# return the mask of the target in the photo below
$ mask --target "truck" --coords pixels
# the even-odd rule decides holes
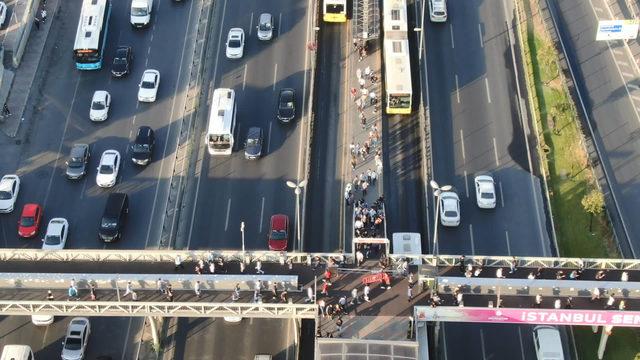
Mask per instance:
[[[131,4],[130,19],[131,25],[134,27],[139,28],[148,26],[150,22],[153,5],[153,0],[132,0]]]

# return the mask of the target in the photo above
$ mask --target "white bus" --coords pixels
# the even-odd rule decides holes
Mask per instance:
[[[326,22],[347,22],[347,0],[323,0],[323,20]]]
[[[205,140],[207,144],[209,155],[231,155],[234,144],[234,133],[236,118],[236,112],[235,93],[233,89],[225,88],[214,89],[210,110],[208,128]]]
[[[95,70],[102,68],[102,62],[106,44],[111,7],[111,0],[83,0],[81,12],[75,40],[73,54],[77,69],[82,70]]]
[[[406,0],[384,0],[384,11],[383,15],[384,37],[383,41],[384,53],[385,72],[384,76],[386,95],[386,114],[410,114],[412,107],[412,95],[411,72],[408,35],[407,34],[407,13]]]

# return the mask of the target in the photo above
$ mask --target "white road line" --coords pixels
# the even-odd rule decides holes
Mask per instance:
[[[226,212],[225,229],[225,233],[228,229],[229,217],[230,214],[231,198],[228,198],[227,210]]]
[[[502,184],[501,182],[498,182],[499,189],[500,193],[501,207],[505,208],[504,207],[504,200]]]
[[[466,193],[467,199],[470,195],[469,192],[468,179],[468,175],[466,170],[464,170],[464,178]]]
[[[249,29],[249,36],[251,36],[253,28],[253,14],[255,13],[251,12],[251,15]]]
[[[223,19],[220,23],[218,42],[218,48],[216,53],[213,76],[212,84],[215,82],[220,55],[220,51],[221,47],[220,44],[222,36],[222,30],[224,23],[226,8],[227,0],[224,0],[223,5],[222,19]],[[198,200],[198,195],[202,178],[203,178],[201,173],[196,185],[195,198],[192,210],[191,219],[188,237],[187,244],[187,248],[190,248],[190,243],[193,230]],[[203,155],[202,162],[204,165],[204,157],[207,155]],[[201,151],[204,153],[205,152],[204,147]],[[195,3],[192,0],[191,4]],[[204,167],[202,164],[201,168]]]
[[[593,7],[594,10],[598,12],[602,12],[603,11],[602,8],[598,7]]]
[[[135,115],[134,116],[132,120],[132,124],[135,125],[136,119],[137,118],[137,114]]]
[[[130,129],[129,136],[128,138],[131,139],[132,135],[132,129]]]
[[[638,85],[632,84],[627,84],[628,87],[636,90],[639,89],[640,89],[640,87]]]
[[[272,131],[273,120],[271,120],[269,124],[269,128],[267,140],[267,154],[266,154],[267,156],[270,152],[271,137]]]
[[[623,55],[623,52],[621,50],[617,49],[612,49],[612,52],[616,54],[617,55]]]
[[[479,35],[480,45],[482,49],[484,46],[484,42],[483,37],[481,24],[479,22],[478,27]]]
[[[618,63],[624,66],[629,66],[629,63],[625,61],[621,60],[616,60]]]
[[[245,62],[243,74],[243,80],[242,89],[244,92],[246,84],[247,70],[248,66]]]
[[[487,97],[488,103],[491,103],[491,97],[489,85],[488,80],[489,79],[485,77],[485,84],[487,93]]]
[[[631,99],[632,98],[637,101],[640,101],[640,96],[638,95],[631,95]]]
[[[454,37],[452,25],[450,22],[450,32],[451,44],[452,48],[455,48]]]
[[[466,158],[465,149],[464,140],[463,131],[464,130],[460,129],[460,135],[461,149],[462,153],[463,163],[466,162]]]
[[[274,68],[274,73],[273,78],[272,89],[274,92],[276,87],[277,73],[278,69],[278,65],[279,64],[275,63]]]
[[[85,175],[83,181],[83,185],[80,194],[80,199],[83,199],[85,193],[88,180],[88,176]]]
[[[445,351],[443,351],[444,355],[444,360],[448,360],[448,357],[446,349],[446,343],[447,345],[446,338],[445,328],[446,326],[446,322],[442,322],[442,326],[441,328],[443,344]],[[437,344],[436,345],[437,347]]]
[[[629,78],[633,78],[635,77],[634,74],[628,73],[629,72],[624,72],[619,70],[622,75]]]
[[[471,251],[472,255],[475,255],[475,249],[474,240],[473,229],[472,224],[469,224],[470,239],[471,243]]]
[[[121,360],[124,360],[125,358],[126,352],[126,348],[129,340],[129,336],[131,327],[131,325],[133,318],[131,317],[130,316],[125,337],[125,341],[123,345],[122,351],[122,355]]]
[[[509,235],[509,234],[507,230],[505,230],[505,235],[507,250],[508,255],[511,256],[510,242]]]
[[[259,221],[259,233],[262,233],[263,219],[264,211],[265,199],[266,198],[262,197],[261,202],[260,223]]]
[[[482,359],[485,360],[486,360],[486,354],[485,343],[484,339],[483,330],[481,326],[480,329],[480,339],[481,343]]]
[[[282,27],[282,13],[280,13],[278,23],[276,29],[277,37],[281,36],[280,35],[280,30]]]
[[[456,94],[457,102],[460,103],[459,84],[458,76],[459,75],[455,74],[456,92]]]
[[[518,333],[520,346],[521,354],[521,359],[526,359],[525,352],[523,344],[522,334],[521,331],[521,327],[518,327]]]
[[[497,138],[493,137],[493,145],[495,158],[496,162],[496,166],[498,166],[499,168],[500,165],[498,153],[496,139]]]
[[[83,75],[79,75],[77,80],[72,99],[65,121],[65,124],[63,129],[63,133],[60,139],[58,150],[56,154],[56,158],[53,165],[52,170],[43,203],[44,208],[47,208],[47,201],[51,190],[53,179],[55,175],[57,167],[58,162],[60,158],[61,153],[64,141],[70,120],[72,110],[74,106],[76,99],[77,92],[79,87],[80,79]]]

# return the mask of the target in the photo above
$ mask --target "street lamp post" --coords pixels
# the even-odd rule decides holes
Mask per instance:
[[[307,182],[307,180],[303,180],[297,183],[290,181],[286,181],[287,186],[293,189],[296,196],[296,204],[295,208],[296,218],[296,223],[297,237],[298,247],[299,251],[302,251],[301,235],[300,226],[300,219],[299,198],[301,193]]]
[[[434,227],[433,241],[434,247],[433,251],[434,255],[438,255],[438,246],[437,241],[439,223],[438,225],[439,218],[440,208],[440,201],[439,197],[443,191],[448,191],[452,189],[452,186],[448,185],[441,186],[435,181],[431,179],[430,184],[433,190],[433,195],[436,201],[436,205]]]
[[[241,223],[240,229],[241,233],[242,244],[242,248],[243,258],[245,257],[245,235],[244,230],[245,224],[243,220]]]

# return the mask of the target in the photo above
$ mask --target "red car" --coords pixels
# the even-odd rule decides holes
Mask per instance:
[[[289,219],[287,215],[280,214],[276,214],[271,217],[269,236],[268,243],[269,249],[275,251],[286,251],[288,242],[289,234]]]
[[[18,236],[25,238],[33,237],[38,231],[41,222],[42,216],[43,211],[41,206],[37,204],[25,204],[22,211],[21,217],[18,224]]]

